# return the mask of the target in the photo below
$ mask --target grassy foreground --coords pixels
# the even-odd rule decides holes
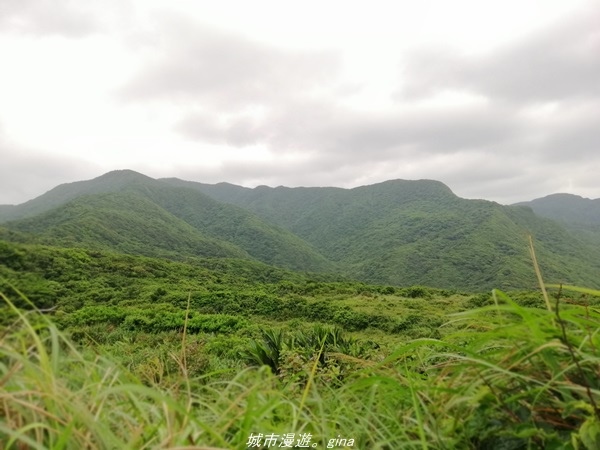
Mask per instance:
[[[299,448],[306,443],[313,448],[405,449],[486,449],[567,448],[592,450],[600,447],[600,312],[591,298],[600,295],[598,291],[569,288],[584,294],[571,298],[558,291],[545,309],[520,306],[500,291],[494,291],[494,304],[447,317],[457,331],[438,339],[419,339],[408,342],[379,360],[364,360],[326,350],[325,341],[298,373],[281,378],[266,367],[244,369],[227,378],[204,375],[191,377],[187,371],[195,356],[184,351],[172,354],[180,375],[167,383],[141,379],[106,355],[75,346],[43,313],[18,309],[6,295],[1,296],[17,319],[0,334],[0,449],[142,449],[146,448],[215,449],[276,448]],[[342,358],[354,369],[343,376],[319,369],[328,359]],[[186,329],[181,333],[182,349],[186,348]]]

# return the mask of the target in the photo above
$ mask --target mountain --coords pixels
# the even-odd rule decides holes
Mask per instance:
[[[575,237],[586,242],[591,247],[596,249],[600,248],[600,199],[589,199],[576,195],[563,193],[559,193],[540,198],[527,202],[523,202],[516,204],[521,206],[530,208],[538,216],[551,219],[561,224]]]
[[[344,266],[349,275],[369,282],[402,285],[418,283],[436,287],[478,289],[487,288],[534,287],[535,280],[527,247],[528,235],[536,237],[536,247],[548,281],[581,283],[598,286],[597,270],[600,266],[600,251],[586,245],[585,240],[571,234],[563,227],[553,221],[538,217],[528,208],[503,206],[490,201],[461,199],[442,183],[430,180],[407,181],[397,180],[351,189],[329,188],[271,188],[263,186],[251,189],[223,183],[211,185],[164,178],[165,183],[193,188],[218,200],[247,208],[265,219],[289,230],[309,242],[330,259]]]
[[[120,192],[99,194],[84,195],[51,210],[32,217],[6,224],[12,229],[38,236],[41,243],[72,247],[77,246],[101,249],[112,249],[125,253],[149,256],[176,257],[183,255],[196,256],[210,256],[240,258],[250,258],[247,252],[226,242],[211,238],[180,219],[171,215],[157,204],[142,196],[132,192]]]
[[[559,193],[540,198],[527,202],[523,202],[516,204],[530,207],[537,215],[555,220],[566,225],[579,227],[583,226],[600,227],[600,199],[589,199],[576,195],[563,193]]]
[[[0,223],[12,220],[35,216],[40,213],[48,211],[55,207],[60,206],[83,195],[117,192],[125,187],[133,185],[140,185],[155,181],[149,177],[131,170],[116,170],[107,173],[94,179],[90,180],[62,184],[54,188],[42,195],[19,205],[0,205]]]
[[[59,186],[38,198],[0,213],[0,222],[6,230],[0,234],[24,243],[29,235],[46,244],[105,248],[122,252],[178,259],[201,256],[252,259],[287,269],[339,274],[372,283],[408,286],[416,284],[473,291],[536,287],[536,279],[528,251],[528,235],[534,235],[538,257],[546,281],[600,287],[600,246],[551,219],[540,217],[528,206],[503,206],[493,202],[458,198],[444,183],[430,180],[396,180],[352,189],[332,188],[296,188],[259,186],[253,189],[222,183],[211,185],[170,178],[157,180],[129,171],[116,171],[88,181]]]
[[[8,220],[0,215],[3,226],[10,230],[37,235],[39,242],[49,244],[111,249],[127,253],[177,258],[204,256],[247,258],[290,269],[316,271],[332,270],[334,266],[308,244],[290,232],[268,223],[249,211],[216,201],[203,194],[191,189],[174,187],[132,171],[114,171],[92,180],[62,185],[31,201],[13,208]]]

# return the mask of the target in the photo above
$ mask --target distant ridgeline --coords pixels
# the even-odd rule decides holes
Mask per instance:
[[[594,199],[594,200],[571,194],[554,194],[527,202],[522,202],[517,204],[531,207],[537,215],[558,221],[570,227],[596,229],[600,228],[600,199]]]
[[[264,187],[251,189],[225,183],[212,185],[173,179],[154,179],[129,170],[108,173],[92,180],[60,185],[40,197],[19,205],[0,205],[0,238],[8,241],[36,243],[64,247],[79,247],[179,260],[202,258],[224,258],[253,261],[295,271],[335,274],[371,283],[403,286],[416,285],[473,291],[536,287],[536,282],[527,247],[528,234],[534,237],[538,258],[546,282],[600,287],[600,201],[565,195],[552,196],[519,205],[505,206],[489,201],[461,199],[441,182],[426,180],[411,181],[397,180],[352,189]]]

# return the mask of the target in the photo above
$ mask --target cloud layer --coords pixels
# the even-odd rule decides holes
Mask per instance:
[[[232,31],[168,10],[150,12],[142,24],[139,9],[120,8],[122,16],[133,28],[115,38],[132,53],[131,70],[124,71],[118,89],[106,90],[114,107],[124,111],[142,111],[149,117],[159,117],[163,128],[170,131],[171,137],[157,136],[156,142],[172,142],[173,148],[148,152],[148,160],[131,169],[162,166],[170,155],[172,174],[149,170],[153,176],[176,176],[208,182],[225,181],[242,184],[357,186],[393,178],[426,178],[443,180],[460,196],[486,198],[508,203],[562,191],[600,197],[594,168],[600,165],[600,12],[592,2],[590,7],[496,47],[474,52],[443,43],[422,43],[408,51],[390,45],[371,49],[385,55],[396,71],[385,75],[396,84],[377,85],[374,79],[356,77],[349,68],[351,49],[325,45],[321,48],[302,49]],[[46,21],[41,21],[49,2],[6,2],[0,25],[12,33],[57,34],[75,40],[97,33],[106,33],[116,14],[95,16],[75,2],[62,0]],[[201,154],[214,163],[202,164],[185,162],[202,160]],[[100,160],[81,156],[92,165]]]

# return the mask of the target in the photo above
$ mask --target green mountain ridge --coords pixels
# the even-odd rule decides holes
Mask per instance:
[[[141,184],[156,181],[147,176],[131,170],[115,170],[90,180],[80,181],[62,184],[35,198],[19,205],[0,205],[0,223],[34,216],[41,213],[62,205],[83,195],[116,192],[127,186],[134,184]]]
[[[493,202],[458,198],[444,183],[431,180],[395,180],[351,189],[333,188],[297,188],[260,186],[252,189],[225,183],[210,185],[171,178],[156,180],[131,171],[114,171],[90,181],[62,185],[27,203],[11,208],[7,217],[0,209],[0,224],[13,232],[32,233],[45,244],[111,248],[118,251],[171,258],[206,256],[253,259],[285,269],[339,274],[370,283],[406,286],[420,284],[435,287],[479,291],[494,288],[532,288],[537,284],[527,247],[529,234],[533,234],[543,272],[548,282],[580,284],[599,287],[600,250],[582,234],[574,233],[555,221],[536,215],[530,206],[504,206]]]
[[[154,179],[129,171],[116,171],[90,181],[63,185],[26,204],[16,213],[25,219],[5,221],[4,226],[10,230],[37,235],[39,243],[111,249],[128,253],[181,259],[187,257],[227,257],[253,259],[293,270],[327,271],[335,267],[315,250],[292,233],[265,222],[252,213],[240,208],[218,202],[196,191],[184,188],[174,188]],[[33,210],[44,212],[31,216]]]
[[[483,286],[493,288],[534,287],[536,283],[527,247],[529,233],[537,239],[537,249],[543,256],[541,260],[546,275],[555,282],[576,282],[598,286],[597,270],[600,265],[600,250],[586,246],[586,237],[573,234],[556,222],[535,215],[531,209],[521,206],[505,206],[485,200],[470,200],[459,198],[443,183],[431,180],[392,180],[378,184],[350,189],[332,188],[269,188],[264,186],[252,189],[222,183],[210,185],[173,179],[163,179],[172,185],[192,187],[218,200],[245,207],[267,220],[286,228],[311,243],[327,257],[339,263],[345,263],[348,275],[368,282],[399,285],[422,284],[435,287],[479,289]]]
[[[559,223],[569,230],[571,234],[577,237],[582,241],[587,243],[591,248],[600,249],[600,199],[591,199],[572,194],[560,193],[540,198],[527,202],[523,202],[516,204],[521,206],[530,208],[536,215],[553,220]]]
[[[125,253],[172,258],[184,255],[204,257],[209,256],[241,258],[251,258],[248,254],[233,245],[210,238],[184,221],[173,216],[151,201],[138,194],[131,192],[120,192],[116,193],[87,194],[70,201],[63,205],[33,217],[5,224],[10,228],[38,236],[40,243],[71,247],[108,248]],[[148,240],[154,243],[150,248],[147,244]]]
[[[572,194],[559,193],[547,196],[530,201],[517,203],[516,205],[527,206],[531,208],[537,215],[555,220],[570,226],[600,226],[600,199],[591,199]]]

